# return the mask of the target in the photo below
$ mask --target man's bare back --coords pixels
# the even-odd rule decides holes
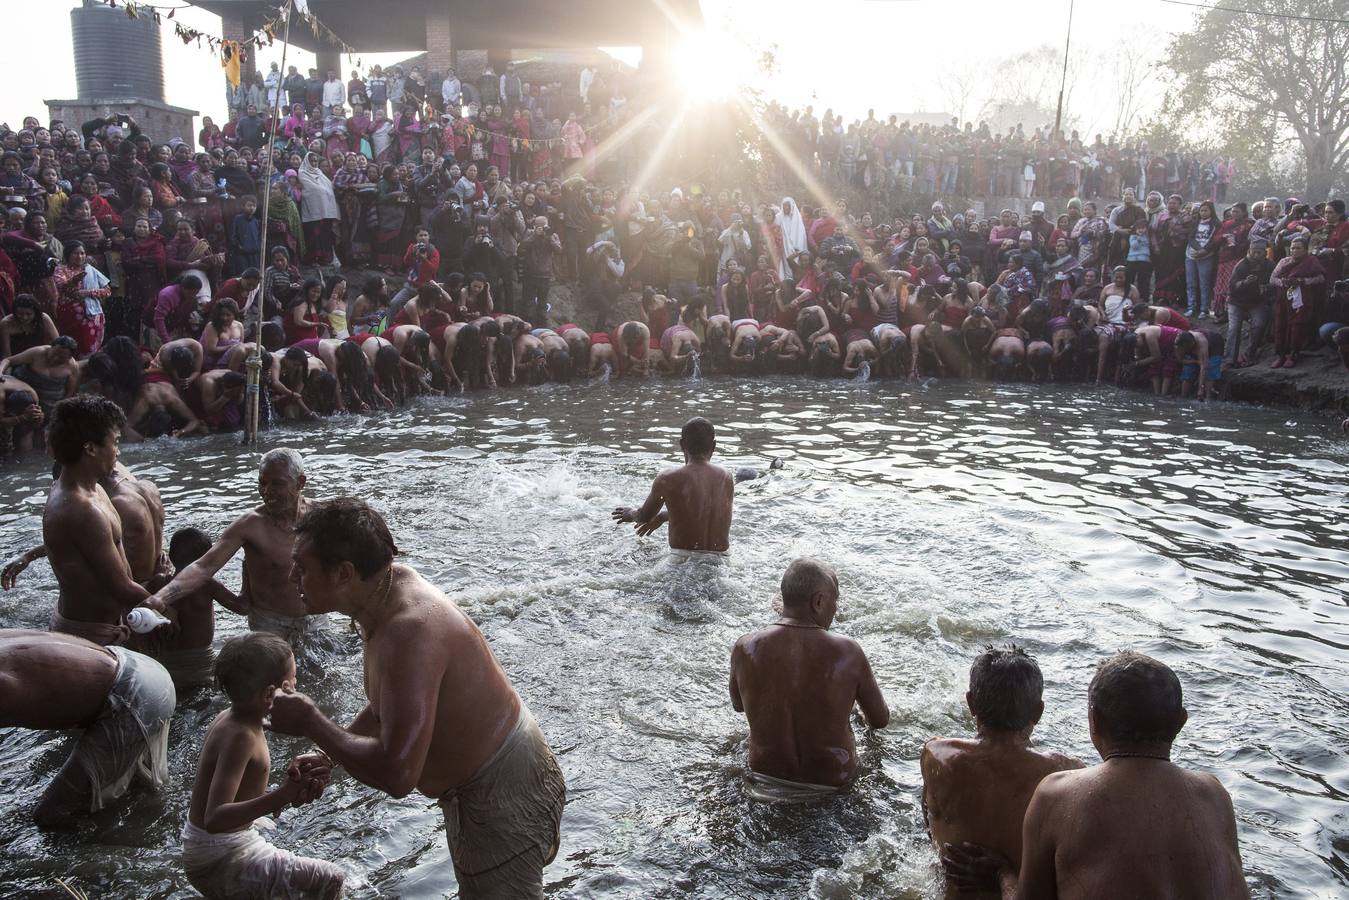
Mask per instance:
[[[1227,792],[1212,775],[1187,771],[1167,761],[1147,758],[1117,758],[1087,769],[1050,774],[1040,784],[1027,812],[1024,834],[1025,846],[1020,884],[1022,898],[1055,897],[1061,900],[1128,900],[1132,898],[1248,898],[1249,893],[1243,877],[1232,804]]]
[[[749,765],[753,772],[792,782],[833,787],[844,785],[854,776],[857,761],[850,717],[854,704],[859,704],[870,728],[882,728],[888,723],[889,712],[862,648],[852,639],[827,632],[837,609],[838,583],[833,571],[813,561],[801,559],[791,562],[782,580],[783,615],[777,624],[740,637],[731,656],[730,691],[733,708],[745,712],[750,726]]]
[[[123,546],[133,580],[146,586],[156,574],[164,572],[162,563],[164,511],[157,488],[149,481],[137,478],[119,463],[105,483],[109,497],[121,522]]]
[[[118,662],[110,651],[89,641],[66,634],[20,629],[0,630],[0,726],[36,729],[67,729],[85,726],[95,719],[105,704],[118,670]]]
[[[618,507],[613,512],[614,521],[634,523],[638,534],[643,536],[651,533],[669,521],[669,546],[677,550],[723,552],[729,549],[729,535],[732,517],[735,479],[729,471],[709,461],[715,447],[713,426],[704,419],[694,418],[683,426],[680,443],[685,455],[686,465],[658,474],[645,501],[640,508]]]

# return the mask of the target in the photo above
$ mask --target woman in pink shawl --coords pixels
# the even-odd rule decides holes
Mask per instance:
[[[398,139],[399,154],[401,159],[415,159],[420,155],[423,127],[418,117],[416,105],[408,103],[396,116],[394,126]]]
[[[329,157],[336,153],[339,160],[343,159],[351,147],[345,111],[341,106],[333,106],[328,116],[324,118],[323,137]]]
[[[586,140],[586,134],[573,113],[569,113],[566,123],[562,127],[560,136],[563,142],[564,158],[569,161],[583,158],[583,147]]]
[[[489,164],[496,167],[503,178],[509,177],[510,171],[510,138],[507,132],[509,127],[507,122],[502,117],[501,106],[493,106],[488,118],[487,129],[491,134],[490,139]]]
[[[1308,252],[1308,237],[1300,233],[1291,240],[1288,255],[1275,266],[1270,281],[1276,292],[1273,333],[1275,356],[1270,368],[1291,368],[1296,365],[1297,355],[1306,345],[1313,333],[1326,297],[1326,284],[1325,271],[1320,262]]]

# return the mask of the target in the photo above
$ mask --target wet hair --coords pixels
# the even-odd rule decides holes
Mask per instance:
[[[784,610],[805,608],[815,594],[822,589],[833,587],[835,577],[830,569],[818,561],[808,558],[797,558],[789,564],[780,582],[780,591]]]
[[[177,283],[180,288],[185,288],[189,290],[201,291],[203,285],[199,277],[195,275],[186,274],[179,277]]]
[[[411,348],[413,361],[425,369],[429,369],[431,365],[430,354],[430,336],[428,332],[422,329],[418,329],[411,334],[406,345]]]
[[[283,362],[290,363],[307,364],[308,354],[302,348],[291,346],[286,349],[283,355]]]
[[[1099,732],[1114,741],[1129,744],[1170,744],[1182,728],[1186,718],[1181,685],[1175,673],[1160,661],[1133,651],[1125,651],[1100,662],[1088,690],[1089,708],[1094,711]]]
[[[631,345],[640,341],[641,337],[641,331],[639,325],[634,322],[630,322],[623,326],[621,332],[621,337],[625,346]]]
[[[707,419],[700,417],[694,417],[686,422],[681,430],[681,444],[684,450],[692,456],[710,456],[715,448],[715,428]]]
[[[35,296],[29,293],[21,293],[16,296],[12,305],[12,312],[16,312],[20,309],[29,309],[33,311],[35,316],[35,320],[40,320],[40,316],[38,315],[41,311]]]
[[[1183,352],[1189,351],[1197,346],[1197,339],[1192,332],[1186,331],[1176,336],[1175,347]]]
[[[484,335],[477,325],[470,323],[462,326],[455,336],[456,340],[451,361],[457,375],[466,388],[480,378],[480,373],[483,367],[483,347]]]
[[[209,550],[213,543],[209,535],[200,529],[189,527],[179,529],[173,534],[169,542],[168,555],[176,571],[180,571],[201,557]]]
[[[1132,314],[1135,321],[1151,321],[1153,314],[1148,303],[1141,302],[1134,305],[1132,309]]]
[[[279,350],[284,344],[285,337],[283,326],[273,321],[264,321],[260,327],[261,341],[263,348],[270,350]]]
[[[358,345],[349,341],[342,341],[335,350],[335,367],[341,379],[344,391],[348,397],[353,397],[367,404],[372,404],[374,399],[369,363],[364,353]]]
[[[1002,648],[989,646],[975,660],[970,669],[969,688],[971,710],[981,724],[1003,731],[1019,731],[1034,724],[1042,711],[1043,678],[1038,665],[1032,657],[1015,645]]]
[[[78,344],[74,338],[67,335],[61,335],[52,341],[51,347],[64,349],[73,354],[78,353]]]
[[[109,340],[105,343],[101,352],[107,356],[116,368],[112,375],[112,384],[116,389],[125,393],[133,400],[142,386],[144,378],[144,366],[139,348],[131,338],[120,335]]]
[[[259,464],[259,472],[261,472],[274,464],[284,465],[288,477],[297,481],[305,475],[303,459],[300,453],[293,448],[279,447],[268,451],[262,458]]]
[[[214,677],[217,686],[235,703],[248,701],[268,686],[279,686],[286,674],[293,656],[290,645],[281,637],[265,632],[255,631],[226,640],[217,656],[214,666]]]
[[[549,374],[552,380],[559,383],[565,383],[570,381],[572,376],[572,361],[570,353],[565,350],[554,350],[548,357]]]
[[[363,501],[355,498],[345,497],[313,504],[299,517],[293,529],[297,541],[307,540],[324,571],[331,571],[343,562],[350,562],[362,579],[368,579],[390,564],[398,551],[383,517]]]
[[[169,350],[168,358],[169,368],[178,376],[185,379],[191,376],[195,370],[196,366],[194,355],[189,348],[180,345],[174,347]]]
[[[373,367],[374,372],[386,394],[393,393],[397,397],[389,397],[400,405],[404,404],[405,398],[401,375],[401,354],[391,345],[386,345],[379,348],[376,353]]]
[[[336,411],[337,384],[335,375],[325,371],[315,370],[307,376],[304,388],[306,403],[317,415],[330,416]]]
[[[501,324],[495,319],[491,319],[478,326],[474,326],[480,331],[482,336],[488,338],[500,337],[502,334]]]
[[[98,444],[104,442],[110,435],[120,431],[126,421],[124,413],[118,405],[102,397],[86,394],[79,394],[58,402],[53,409],[47,431],[47,442],[56,461],[65,466],[78,462],[86,444]]]
[[[382,277],[378,276],[368,276],[363,283],[361,293],[367,296],[370,296],[384,293],[386,286]]]
[[[30,391],[20,390],[7,393],[4,398],[3,408],[6,415],[11,416],[18,415],[37,402],[36,398]]]
[[[211,312],[211,324],[215,325],[218,330],[221,326],[220,321],[220,316],[222,312],[229,311],[235,320],[240,319],[240,311],[236,301],[231,298],[226,297],[217,302]]]
[[[326,303],[330,299],[336,288],[339,284],[346,283],[347,279],[340,275],[331,275],[324,280],[321,295],[321,301]]]

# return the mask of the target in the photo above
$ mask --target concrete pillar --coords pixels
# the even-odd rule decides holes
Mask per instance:
[[[326,81],[328,70],[336,73],[339,80],[345,85],[347,73],[342,71],[340,50],[334,47],[321,45],[316,52],[316,67],[318,71],[318,76],[321,81]]]
[[[433,71],[444,74],[450,67],[454,66],[454,51],[452,37],[451,16],[448,4],[434,5],[427,9],[425,16],[426,61],[425,70],[428,74]]]

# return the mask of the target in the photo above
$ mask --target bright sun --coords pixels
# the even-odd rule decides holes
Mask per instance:
[[[743,50],[737,49],[723,34],[707,31],[685,32],[676,45],[673,54],[675,78],[679,80],[689,101],[693,103],[708,103],[728,98],[742,85],[743,74],[736,62],[744,56]]]

